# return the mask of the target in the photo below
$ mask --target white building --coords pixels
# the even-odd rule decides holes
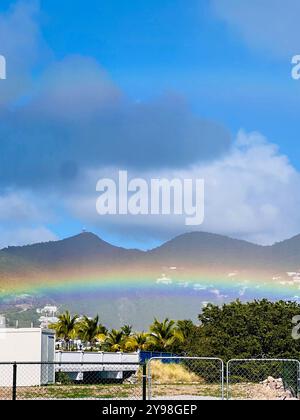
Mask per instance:
[[[6,326],[6,317],[4,315],[0,315],[0,328],[5,328]]]
[[[57,314],[59,309],[55,306],[51,305],[46,305],[45,307],[41,309],[37,309],[37,313],[41,315],[39,319],[40,325],[41,328],[45,328],[45,329],[49,328],[49,325],[53,324],[57,322],[58,322]]]
[[[36,328],[13,329],[11,328],[0,328],[0,362],[9,364],[0,364],[0,386],[5,387],[11,387],[13,382],[13,362],[19,362],[17,369],[17,386],[36,386],[55,383],[55,369],[53,365],[41,365],[41,362],[53,362],[55,355],[55,335],[53,331]],[[29,364],[22,364],[26,362]]]

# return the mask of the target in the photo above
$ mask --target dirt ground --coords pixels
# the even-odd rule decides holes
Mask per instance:
[[[17,399],[44,399],[78,399],[133,400],[142,400],[142,388],[141,384],[132,385],[126,384],[121,385],[59,385],[36,387],[18,387],[17,392]],[[182,399],[193,400],[212,400],[221,399],[221,390],[219,384],[153,384],[151,392],[153,400],[157,400],[161,399],[166,400]],[[286,397],[286,393],[281,390],[271,389],[261,384],[244,383],[235,384],[230,387],[230,399],[237,400],[276,400],[293,399]],[[0,400],[12,399],[12,388],[0,388]],[[226,399],[226,388],[224,393]]]

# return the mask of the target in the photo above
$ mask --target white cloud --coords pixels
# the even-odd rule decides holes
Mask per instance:
[[[232,277],[236,277],[238,274],[238,272],[230,272],[232,273],[228,273],[227,277],[231,278]]]
[[[299,52],[300,26],[299,27],[300,4],[299,0],[253,0],[249,1],[233,0],[211,0],[212,7],[217,16],[223,20],[228,24],[251,46],[259,49],[262,51],[271,51],[275,56],[286,57],[290,57]]]
[[[43,56],[47,48],[43,42],[37,18],[40,12],[39,4],[39,0],[20,0],[11,5],[8,11],[0,14],[0,45],[1,53],[5,56],[7,63],[7,79],[1,86],[0,106],[16,99],[21,95],[24,94],[31,85],[32,81],[31,72],[35,65],[38,57],[40,61],[42,57],[41,51],[43,47]]]
[[[184,288],[188,288],[190,283],[188,282],[179,282],[178,285],[179,287]]]
[[[17,192],[13,191],[4,194],[0,196],[0,222],[15,222],[18,220],[22,221],[22,223],[33,222],[38,222],[42,220],[45,216],[45,212],[42,214],[41,210],[35,202],[35,198],[30,194],[22,192]],[[41,208],[41,203],[39,203]]]
[[[238,135],[230,153],[223,158],[212,163],[196,165],[184,171],[129,172],[130,176],[148,179],[152,177],[183,178],[205,178],[205,220],[203,226],[196,226],[193,230],[203,230],[227,235],[263,244],[270,244],[276,241],[285,239],[300,232],[300,174],[290,163],[287,157],[281,153],[277,146],[271,143],[259,133],[246,133],[241,131]],[[87,223],[108,232],[119,233],[121,230],[124,236],[138,239],[153,238],[164,240],[186,231],[190,231],[192,227],[186,227],[184,222],[185,216],[107,216],[101,217],[97,214],[95,205],[97,197],[95,190],[97,179],[104,177],[114,177],[119,169],[113,168],[89,171],[77,186],[77,190],[70,193],[66,198],[66,204],[73,215]]]
[[[216,297],[216,298],[220,300],[224,300],[224,299],[228,298],[228,296],[221,293],[222,292],[218,289],[213,289],[209,291]]]
[[[205,167],[200,167],[199,171],[206,181],[206,219],[204,225],[205,229],[238,237],[264,244],[268,244],[299,233],[300,227],[300,218],[299,214],[300,204],[298,192],[300,185],[300,175],[289,162],[286,156],[282,155],[276,145],[270,143],[261,135],[257,133],[247,134],[241,131],[237,137],[236,143],[231,153],[225,158]]]
[[[23,227],[9,228],[11,229],[0,228],[0,249],[9,246],[19,246],[31,244],[56,240],[58,239],[56,235],[47,228],[43,226],[37,226],[32,228],[28,227],[21,228]]]
[[[206,286],[199,284],[195,284],[193,287],[194,290],[197,291],[202,291],[207,290],[207,286]]]
[[[172,279],[168,277],[164,274],[162,274],[162,276],[156,280],[156,282],[157,284],[170,285],[173,283]]]
[[[46,202],[42,198],[38,198],[34,195],[24,191],[16,192],[11,191],[0,195],[0,249],[9,246],[16,246],[48,241],[57,239],[56,235],[47,228],[45,224],[53,219],[53,215],[49,208],[53,203],[51,200]]]

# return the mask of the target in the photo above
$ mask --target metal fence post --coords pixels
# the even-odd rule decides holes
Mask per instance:
[[[13,378],[12,395],[12,399],[14,402],[17,398],[17,365],[16,361],[13,365]]]
[[[145,362],[143,365],[143,383],[142,381],[143,389],[143,401],[146,401],[147,399],[147,365]]]
[[[152,400],[152,383],[151,366],[151,360],[153,359],[149,359],[147,363],[148,373],[147,371],[148,375],[148,400]]]
[[[230,387],[229,389],[230,385],[230,361],[228,361],[226,365],[227,369],[226,370],[226,390],[227,400],[230,400]]]
[[[221,365],[221,369],[220,367],[221,371],[220,373],[221,375],[220,379],[221,385],[221,399],[224,400],[224,395],[225,397],[224,390],[224,363],[222,359],[220,363]]]

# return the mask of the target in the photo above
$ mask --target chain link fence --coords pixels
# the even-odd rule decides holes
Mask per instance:
[[[146,398],[146,366],[138,363],[107,363],[103,364],[87,363],[22,363],[0,364],[0,400],[62,400],[67,399],[71,400],[82,399],[95,400],[99,399],[108,400],[141,400]]]
[[[181,399],[192,400],[219,399],[224,399],[224,364],[221,359],[213,358],[187,357],[179,357],[155,357],[149,360],[148,365],[148,399],[155,399],[177,400]]]
[[[178,400],[182,399],[191,400],[224,399],[224,364],[222,360],[215,358],[181,357],[157,357],[150,359],[147,365],[140,363],[88,363],[84,362],[76,363],[71,362],[35,363],[0,363],[0,400],[61,400],[65,399],[74,400],[78,399],[121,400],[159,400]],[[248,359],[240,360],[236,359],[227,362],[227,399],[236,400],[283,400],[300,399],[300,364],[299,360],[279,359]]]
[[[300,395],[300,363],[298,360],[282,359],[248,359],[240,360],[230,360],[227,364],[227,399],[258,400],[284,400],[299,399]]]

